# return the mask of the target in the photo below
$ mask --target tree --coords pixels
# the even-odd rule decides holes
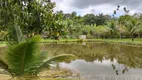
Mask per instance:
[[[54,22],[52,16],[53,18],[53,9],[55,5],[55,3],[53,3],[49,0],[48,1],[44,0],[40,1],[42,0],[1,0],[0,3],[0,15],[1,13],[0,20],[0,26],[2,26],[2,28],[0,29],[6,30],[4,29],[11,27],[12,25],[12,27],[16,25],[20,26],[22,29],[24,34],[26,34],[30,36],[31,36],[32,33],[41,34],[42,31],[53,22]]]
[[[139,15],[139,19],[142,23],[142,14]]]
[[[87,25],[94,25],[96,22],[95,15],[93,14],[86,14],[84,17],[84,24]]]
[[[47,28],[46,26],[46,30],[44,30],[49,32],[48,36],[51,37],[49,38],[54,37],[55,39],[59,39],[60,36],[64,35],[65,32],[66,34],[66,29],[65,28],[67,24],[65,20],[63,20],[64,15],[62,11],[61,11],[54,13],[53,17],[53,21]]]
[[[140,24],[140,21],[137,19],[134,18],[130,19],[127,23],[127,27],[130,35],[132,39],[133,42],[134,39],[134,34],[137,28]]]
[[[77,14],[74,10],[71,14],[71,18],[75,19],[74,18],[78,15]]]
[[[120,16],[117,20],[117,25],[116,23],[118,31],[120,38],[121,40],[123,33],[127,33],[128,32],[127,29],[126,25],[128,25],[125,23],[129,22],[127,21],[131,19],[131,16],[127,15],[124,15]]]
[[[96,27],[95,28],[95,33],[97,36],[97,38],[105,38],[109,37],[111,33],[109,32],[111,31],[110,28],[109,28],[106,26],[98,26]]]
[[[112,18],[108,15],[105,15],[102,13],[98,15],[96,15],[96,25],[98,26],[99,25],[103,25],[107,23],[105,22],[111,19]]]
[[[110,35],[111,33],[110,37],[113,38],[116,34],[117,31],[116,26],[116,22],[113,20],[111,20],[107,22],[107,26],[110,30]]]
[[[102,14],[97,15],[91,14],[86,14],[84,17],[84,24],[87,25],[92,25],[96,24],[97,26],[100,25],[105,25],[106,21],[111,19],[112,18],[108,15],[105,15],[101,13]]]

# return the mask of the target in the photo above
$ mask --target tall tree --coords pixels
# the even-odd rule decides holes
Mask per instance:
[[[132,39],[133,42],[134,39],[134,33],[135,33],[137,29],[140,24],[140,21],[137,19],[134,18],[130,19],[127,23],[127,27],[130,35]]]
[[[94,25],[96,22],[95,15],[93,14],[86,14],[84,17],[84,24],[87,25]]]
[[[105,25],[106,21],[111,19],[112,18],[108,15],[105,15],[101,13],[102,14],[97,15],[91,14],[86,14],[84,17],[84,24],[87,25],[91,25],[94,24],[92,25],[96,24],[97,26],[100,25]]]
[[[53,13],[53,9],[55,5],[55,3],[54,3],[49,0],[0,0],[0,27],[1,25],[3,30],[4,29],[8,27],[12,27],[16,25],[20,26],[25,34],[30,34],[35,33],[40,34],[45,27],[50,25],[53,21],[53,17],[52,19]]]

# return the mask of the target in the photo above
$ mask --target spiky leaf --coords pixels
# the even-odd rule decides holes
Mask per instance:
[[[18,44],[14,45],[9,45],[8,47],[7,56],[6,54],[6,59],[8,63],[10,70],[14,73],[16,74],[14,75],[21,75],[29,72],[31,71],[28,71],[37,66],[39,62],[38,61],[39,59],[38,58],[40,51],[40,45],[39,47],[40,43],[39,45],[40,40],[40,36],[36,36],[30,39],[25,42],[22,42]]]
[[[44,69],[45,68],[49,67],[50,64],[53,64],[59,62],[67,62],[73,60],[71,59],[75,59],[77,58],[73,55],[69,54],[62,54],[57,56],[56,56],[48,59],[43,62],[38,68],[40,70]]]

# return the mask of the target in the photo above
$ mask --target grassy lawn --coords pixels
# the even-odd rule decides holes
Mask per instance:
[[[6,43],[0,43],[0,47],[6,46]]]
[[[133,42],[131,39],[88,39],[84,40],[78,39],[64,39],[56,40],[48,39],[44,39],[41,41],[46,43],[47,41],[47,43],[54,42],[52,43],[57,42],[83,42],[81,41],[88,42],[103,42],[116,43],[127,43],[138,44],[142,44],[142,38],[136,38],[136,40],[135,38]]]
[[[58,40],[50,39],[43,39],[42,42],[50,42],[48,43],[53,42],[76,42],[80,39],[62,39]]]
[[[142,44],[142,38],[136,38],[136,40],[135,38],[133,42],[131,39],[88,39],[84,40],[78,39],[62,39],[58,40],[50,39],[42,39],[42,42],[45,43],[51,43],[64,42],[83,42],[81,41],[88,42],[102,42],[115,43],[125,43],[138,44]],[[6,45],[6,42],[2,42],[1,44],[0,42],[0,47],[2,47]]]
[[[138,44],[142,44],[142,38],[138,38],[133,41],[130,39],[91,39],[93,40],[89,39],[91,40],[86,40],[86,41],[90,42],[88,41],[97,42],[103,42],[116,43],[125,43]]]

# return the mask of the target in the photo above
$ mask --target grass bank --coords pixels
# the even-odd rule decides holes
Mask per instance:
[[[0,43],[0,47],[6,46],[6,43]]]
[[[47,39],[43,39],[42,42],[45,43],[52,43],[65,42],[84,42],[82,41],[87,42],[102,42],[115,43],[119,43],[132,44],[142,44],[142,38],[137,38],[133,41],[130,39],[87,39],[83,40],[79,39],[63,39],[57,40]]]
[[[43,71],[38,74],[38,77],[32,77],[28,75],[22,76],[21,78],[21,76],[13,78],[13,79],[12,78],[10,75],[2,71],[0,71],[0,80],[75,80],[80,80],[80,75],[77,71],[66,68],[59,68],[61,69],[55,68],[53,68],[49,70],[48,69]]]
[[[78,39],[62,39],[58,40],[50,39],[42,39],[42,42],[45,43],[57,43],[64,42],[62,43],[75,42],[101,42],[114,43],[128,44],[133,44],[142,45],[142,38],[138,38],[134,39],[134,40],[133,42],[130,38],[128,39],[84,39],[86,40]],[[0,47],[2,47],[6,45],[6,42],[2,42],[1,44],[0,42]]]
[[[63,78],[40,78],[37,80],[78,80],[80,79],[75,79]],[[13,80],[17,80],[18,79],[13,79],[8,75],[0,74],[0,80],[11,80],[9,79]],[[30,79],[33,80],[35,79]],[[23,80],[23,79],[22,78],[22,80]]]

